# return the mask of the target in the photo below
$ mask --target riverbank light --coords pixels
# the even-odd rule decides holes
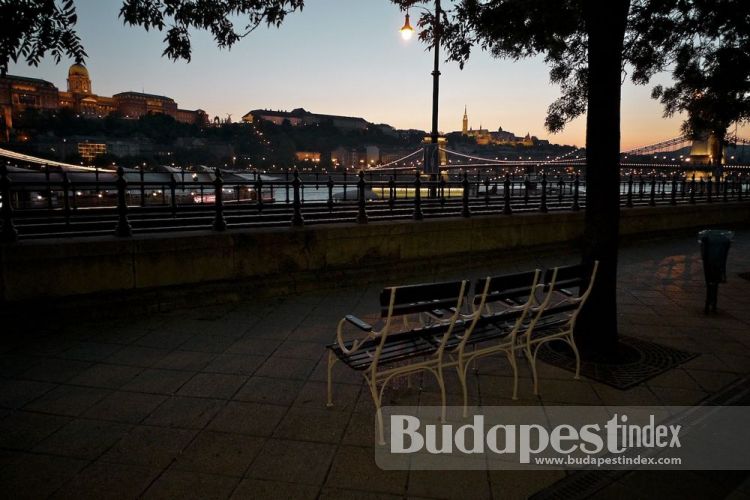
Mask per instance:
[[[410,17],[407,11],[405,18],[405,22],[403,26],[400,30],[401,36],[403,40],[407,41],[411,39],[414,33],[414,29],[410,24]]]

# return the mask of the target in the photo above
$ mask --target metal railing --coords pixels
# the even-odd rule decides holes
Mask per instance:
[[[470,217],[495,214],[581,210],[586,204],[585,179],[577,175],[536,175],[512,176],[509,172],[488,174],[464,172],[432,177],[411,173],[325,174],[288,171],[277,177],[252,172],[243,174],[216,169],[213,174],[125,172],[121,167],[117,171],[86,174],[10,170],[0,165],[0,193],[2,197],[0,236],[5,243],[20,238],[82,236],[115,234],[123,238],[140,233],[210,229],[218,232],[238,228],[294,226],[347,222],[362,224],[374,221],[405,219],[418,220],[441,217]],[[719,179],[655,175],[624,175],[620,182],[620,204],[626,207],[741,201],[750,197],[750,183],[745,175],[735,174]]]

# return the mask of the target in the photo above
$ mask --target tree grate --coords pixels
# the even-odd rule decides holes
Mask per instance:
[[[583,360],[581,366],[581,375],[585,377],[621,390],[625,390],[644,382],[699,355],[695,353],[681,350],[646,340],[625,336],[620,336],[620,343],[616,361],[606,360]],[[568,347],[558,348],[564,344],[557,342],[550,342],[541,347],[537,358],[549,364],[575,373],[575,358]]]

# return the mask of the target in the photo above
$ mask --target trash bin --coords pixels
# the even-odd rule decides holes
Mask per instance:
[[[729,249],[734,235],[733,231],[723,230],[703,230],[698,233],[699,239],[701,246],[701,253],[707,290],[705,309],[705,313],[708,314],[710,309],[716,312],[717,308],[718,284],[726,281],[726,266]]]

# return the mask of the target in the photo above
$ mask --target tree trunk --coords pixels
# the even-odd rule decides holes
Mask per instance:
[[[722,177],[723,173],[723,158],[725,141],[724,137],[727,132],[723,131],[719,133],[715,133],[717,148],[716,154],[714,155],[713,162],[713,175],[717,181]]]
[[[587,156],[586,179],[586,204],[582,259],[589,270],[598,259],[599,266],[592,293],[578,319],[576,333],[576,342],[584,357],[608,357],[616,352],[618,332],[616,295],[620,205],[619,199],[620,117],[623,44],[630,0],[613,0],[606,2],[595,0],[584,0],[584,14],[588,36],[588,95],[586,145]]]

